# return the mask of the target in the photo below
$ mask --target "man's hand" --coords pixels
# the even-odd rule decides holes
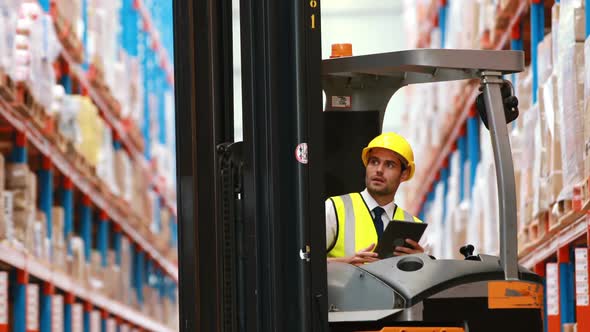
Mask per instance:
[[[354,256],[338,258],[328,258],[328,262],[343,262],[355,265],[357,266],[362,264],[374,262],[379,260],[378,254],[372,251],[375,247],[374,243],[368,247],[356,252]]]
[[[424,251],[423,247],[420,246],[418,242],[411,240],[413,239],[405,239],[406,243],[410,245],[413,248],[409,248],[402,246],[398,246],[394,248],[394,255],[397,256],[405,255],[410,254],[423,253]]]

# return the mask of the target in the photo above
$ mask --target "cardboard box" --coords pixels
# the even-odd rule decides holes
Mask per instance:
[[[551,14],[551,30],[554,34],[554,37],[557,37],[556,33],[557,34],[559,30],[560,3],[554,3],[552,7]],[[554,63],[557,63],[558,56],[559,38],[553,38],[552,43],[552,56]]]
[[[116,320],[113,318],[108,318],[107,323],[107,325],[106,332],[116,332],[117,330]]]
[[[6,188],[8,189],[25,188],[27,185],[27,178],[29,175],[30,170],[27,164],[16,163],[10,163],[6,165]]]
[[[84,323],[83,314],[83,305],[80,303],[74,303],[72,306],[72,332],[84,332],[84,326],[83,321]]]
[[[101,262],[102,260],[101,253],[97,250],[92,250],[91,256],[90,269],[88,277],[88,282],[92,289],[100,292],[104,292],[104,273]]]
[[[584,43],[585,39],[586,39],[585,28],[585,8],[583,7],[579,7],[574,9],[574,27],[575,41],[579,43]]]
[[[64,245],[54,244],[53,248],[52,259],[52,268],[58,271],[63,272],[68,272],[67,265],[67,247]]]
[[[0,211],[3,211],[0,224],[0,240],[5,240],[11,243],[14,239],[14,234],[13,211],[13,193],[9,191],[2,190],[2,199],[0,205]]]
[[[81,140],[76,145],[76,149],[86,160],[91,166],[96,166],[101,152],[102,140],[103,140],[104,122],[99,116],[97,108],[88,97],[76,96],[80,108],[79,109],[76,120],[80,130]]]
[[[92,310],[90,314],[90,331],[88,332],[101,332],[101,318],[100,311],[96,310]]]
[[[15,243],[25,248],[31,249],[29,243],[32,238],[33,226],[33,212],[29,210],[22,211],[13,211],[14,225],[14,237]]]
[[[32,253],[40,260],[44,261],[49,262],[48,258],[48,254],[45,250],[45,241],[47,237],[46,223],[47,223],[45,216],[43,212],[37,210],[35,214],[35,220],[33,225],[34,233],[34,239],[32,245]]]
[[[54,294],[52,297],[52,311],[51,326],[52,324],[51,331],[54,332],[64,332],[64,299],[62,295],[58,294]]]
[[[71,240],[72,256],[69,275],[71,276],[79,282],[86,283],[86,264],[84,250],[84,240],[77,236],[73,236]]]
[[[539,82],[545,83],[553,71],[553,41],[552,34],[550,31],[544,38],[538,46],[538,60]],[[539,90],[539,96],[541,93]]]
[[[562,161],[561,148],[561,130],[559,112],[559,102],[557,70],[551,75],[545,84],[542,95],[544,112],[548,134],[549,145],[547,145],[549,160],[548,167],[547,192],[548,196],[547,199],[550,204],[555,203],[563,187]]]
[[[583,154],[584,158],[584,174],[586,178],[590,175],[590,108],[590,71],[585,71],[584,80],[584,119],[583,123],[584,139],[583,138],[584,144]],[[590,63],[590,38],[585,41],[584,46],[584,56],[586,63]]]
[[[53,231],[52,238],[54,246],[65,246],[64,225],[65,222],[64,217],[64,211],[63,207],[59,206],[52,206],[52,219]]]
[[[584,44],[577,43],[571,47],[564,48],[565,50],[563,55],[564,59],[560,69],[560,76],[558,81],[560,98],[561,103],[559,112],[562,149],[562,169],[563,173],[564,189],[560,195],[561,199],[571,199],[573,195],[573,186],[578,184],[582,180],[584,172],[584,133],[583,122],[584,116],[583,112],[584,100]]]
[[[40,314],[39,305],[39,285],[31,283],[26,285],[26,331],[39,331],[39,312]]]
[[[8,272],[4,271],[0,271],[0,329],[7,328],[3,331],[8,331],[9,317],[10,313],[9,308],[9,277]]]

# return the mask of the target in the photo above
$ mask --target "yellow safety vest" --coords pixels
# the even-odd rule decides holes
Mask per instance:
[[[328,250],[328,257],[345,257],[354,255],[356,252],[367,247],[373,243],[377,244],[378,238],[371,213],[366,203],[360,193],[351,193],[346,195],[330,197],[335,209],[337,218],[337,237],[335,242],[332,247]],[[422,221],[416,217],[397,207],[394,214],[393,220],[412,221],[421,223]]]

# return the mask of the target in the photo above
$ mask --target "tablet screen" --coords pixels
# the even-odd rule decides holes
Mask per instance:
[[[427,226],[427,223],[422,223],[402,221],[394,220],[389,223],[381,237],[374,252],[378,253],[380,259],[391,257],[393,256],[394,248],[397,246],[403,246],[411,248],[404,240],[408,238],[413,240],[419,242]]]

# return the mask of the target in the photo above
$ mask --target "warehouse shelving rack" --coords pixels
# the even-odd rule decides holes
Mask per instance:
[[[408,210],[417,215],[422,208],[428,194],[432,190],[434,182],[439,179],[441,170],[446,167],[450,153],[459,145],[459,138],[465,134],[468,119],[471,118],[477,120],[474,107],[475,99],[478,93],[478,84],[466,83],[466,86],[462,90],[461,94],[456,97],[455,112],[453,124],[442,136],[443,138],[440,149],[431,154],[428,159],[423,162],[423,169],[430,170],[426,174],[424,178],[418,179],[421,182],[416,187],[419,191],[416,199],[408,205]],[[513,35],[513,29],[519,22],[521,17],[528,9],[528,1],[512,0],[512,3],[506,7],[507,9],[500,13],[497,20],[505,20],[509,23],[496,33],[500,36],[493,43],[492,49],[497,50],[505,49],[506,45]],[[446,2],[438,0],[433,0],[430,5],[427,16],[428,18],[426,25],[427,29],[421,29],[418,39],[418,47],[423,48],[428,40],[433,28],[438,25],[438,18],[439,8]],[[475,174],[474,169],[471,174]]]
[[[519,251],[519,262],[547,279],[546,301],[557,301],[551,305],[546,302],[546,307],[552,307],[546,314],[546,332],[560,331],[563,325],[576,323],[579,331],[590,329],[590,306],[587,301],[589,284],[588,280],[589,254],[587,247],[590,242],[590,177],[573,187],[572,200],[556,202],[557,215],[549,211],[533,220],[536,236],[523,244]],[[559,1],[543,0],[511,0],[502,2],[506,8],[498,12],[495,23],[502,22],[500,37],[489,44],[493,49],[505,49],[510,39],[510,48],[524,50],[530,61],[532,73],[532,102],[536,103],[538,90],[537,45],[544,39],[545,29],[545,14],[548,8]],[[408,210],[417,213],[422,210],[426,201],[432,198],[432,189],[436,181],[444,181],[449,155],[461,142],[465,124],[470,115],[474,116],[474,103],[477,92],[476,87],[468,86],[456,98],[459,102],[456,109],[454,125],[442,132],[444,139],[440,149],[428,160],[424,164],[427,171],[419,186],[419,194]],[[445,28],[439,17],[447,5],[446,0],[432,0],[427,7],[426,20],[419,29],[417,47],[425,47],[429,44],[431,31],[438,25],[443,33]],[[590,0],[584,0],[586,17],[586,38],[590,33]],[[482,45],[486,43],[488,36],[482,36]]]
[[[175,284],[178,280],[178,269],[176,263],[171,261],[154,244],[153,236],[136,225],[137,217],[131,215],[116,201],[116,197],[110,192],[105,192],[105,187],[92,178],[88,178],[82,168],[66,156],[53,137],[40,128],[17,108],[31,106],[19,104],[18,98],[9,98],[0,94],[0,116],[12,129],[18,137],[14,147],[20,148],[26,161],[26,146],[30,145],[40,155],[51,180],[55,170],[88,201],[88,205],[100,212],[98,232],[98,247],[103,254],[103,263],[106,259],[107,240],[106,233],[111,223],[116,239],[126,235],[136,248],[137,256],[141,258],[143,270],[146,259],[163,272]],[[109,317],[143,330],[156,331],[171,331],[173,330],[132,308],[92,290],[66,274],[35,257],[6,243],[1,243],[0,248],[0,261],[14,268],[18,272],[20,282],[28,283],[29,275],[41,281],[45,289],[52,289],[49,293],[44,291],[40,298],[40,330],[48,330],[47,324],[51,324],[51,319],[47,319],[47,312],[51,313],[51,303],[45,295],[53,294],[53,288],[58,289],[68,296],[85,304],[86,311],[96,308],[102,311],[102,324],[106,324]],[[111,108],[107,101],[112,96],[105,96],[104,92],[92,86],[88,72],[83,65],[75,61],[76,55],[64,45],[62,59],[66,62],[72,76],[82,88],[83,93],[89,96],[96,105],[105,121],[133,160],[139,165],[161,199],[163,206],[168,209],[176,220],[176,200],[174,190],[152,171],[137,142],[129,136],[126,126]],[[173,71],[165,48],[160,45],[158,33],[153,26],[152,19],[143,1],[135,0],[133,5],[147,25],[160,60],[159,64],[165,72],[168,83],[173,86],[174,82]],[[45,181],[39,180],[41,196],[45,193],[48,197],[40,197],[41,201],[50,202],[49,210],[52,204],[53,181]],[[14,305],[13,313],[15,320],[26,319],[26,301],[17,301]],[[38,2],[44,10],[50,11],[51,1],[42,0]],[[26,287],[19,287],[15,298],[21,299],[25,297]],[[9,86],[13,93],[22,93],[14,86]],[[24,328],[24,323],[14,328]],[[92,223],[92,219],[81,221]],[[91,233],[92,226],[86,226]],[[65,211],[72,215],[74,211]],[[89,323],[85,316],[85,324]]]

